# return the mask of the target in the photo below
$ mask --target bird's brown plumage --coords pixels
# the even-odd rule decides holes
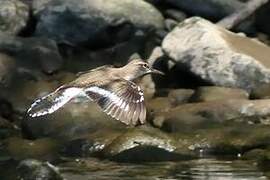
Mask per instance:
[[[32,117],[43,116],[41,115],[49,114],[57,110],[73,98],[77,96],[85,96],[98,104],[105,113],[118,120],[126,124],[131,124],[135,125],[139,123],[145,123],[146,115],[146,109],[142,89],[133,82],[131,81],[145,74],[151,73],[151,70],[146,63],[140,60],[135,60],[123,67],[119,68],[115,68],[111,66],[103,66],[80,74],[77,79],[67,84],[60,87],[55,91],[46,96],[36,100],[28,110],[28,114]]]

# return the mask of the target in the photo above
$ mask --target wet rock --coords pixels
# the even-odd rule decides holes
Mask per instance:
[[[35,34],[38,36],[50,38],[55,40],[59,43],[65,43],[78,44],[86,41],[90,44],[101,44],[107,41],[117,41],[117,39],[111,39],[113,35],[117,35],[122,28],[118,28],[130,24],[132,28],[140,29],[161,28],[163,27],[163,17],[152,5],[142,0],[136,1],[122,0],[106,1],[106,2],[99,0],[92,1],[87,0],[87,1],[82,0],[74,2],[73,0],[67,0],[47,1],[47,0],[40,3],[34,2],[34,14],[38,21]],[[127,38],[133,33],[128,33]]]
[[[176,7],[177,7],[185,12],[190,13],[190,14],[199,16],[216,21],[224,17],[229,15],[238,10],[243,8],[244,7],[244,3],[242,3],[237,0],[229,0],[225,1],[221,0],[203,0],[205,1],[199,0],[184,1],[172,0],[166,0],[166,2]]]
[[[169,91],[168,96],[170,103],[174,106],[175,106],[189,102],[190,99],[194,93],[194,90],[190,89],[173,89]]]
[[[165,112],[156,113],[155,119],[153,121],[154,125],[163,129],[170,132],[179,131],[190,131],[195,128],[201,128],[209,126],[210,127],[216,124],[219,125],[231,121],[248,123],[249,124],[259,123],[260,124],[269,124],[269,117],[270,113],[269,100],[240,100],[228,100],[212,101],[200,103],[193,103],[181,105],[170,109],[169,111]]]
[[[75,137],[70,141],[65,143],[65,144],[60,154],[64,154],[65,156],[78,157],[91,157],[95,156],[100,157],[102,154],[103,149],[106,147],[119,136],[120,136],[128,130],[124,128],[122,129],[115,130],[111,128],[102,128],[93,133],[90,133],[82,136],[76,137]]]
[[[86,99],[79,99],[75,99],[64,106],[64,107],[53,113],[45,116],[41,116],[36,118],[31,118],[26,116],[23,122],[23,129],[24,133],[29,137],[33,138],[48,137],[52,137],[66,142],[90,133],[94,133],[100,129],[105,129],[107,128],[116,130],[119,129],[123,129],[128,126],[120,122],[115,120],[107,115],[94,103]]]
[[[33,141],[17,137],[13,137],[5,140],[5,145],[7,152],[12,159],[19,160],[25,159],[28,158],[33,158],[43,160],[47,160],[49,161],[54,160],[58,158],[58,152],[60,148],[59,142],[56,141],[52,139],[46,138],[40,139]]]
[[[63,60],[58,51],[58,48],[55,41],[47,39],[35,38],[22,38],[18,37],[8,36],[4,34],[0,34],[0,51],[1,51],[15,57],[17,66],[29,69],[37,68],[42,70],[47,73],[52,73],[60,69],[62,65]]]
[[[142,126],[134,129],[131,129],[117,138],[110,144],[104,148],[103,152],[105,157],[117,161],[137,161],[135,162],[142,161],[153,161],[172,160],[176,160],[188,158],[185,156],[174,152],[176,148],[176,145],[174,139],[162,132],[157,129],[152,128],[147,126]]]
[[[178,25],[172,32],[167,35],[162,44],[163,49],[168,56],[176,61],[184,68],[188,68],[189,71],[206,81],[218,86],[241,88],[251,92],[263,85],[270,83],[270,74],[268,58],[270,54],[270,48],[258,41],[239,35],[232,33],[205,20],[197,17],[194,17],[186,20]]]
[[[155,112],[168,111],[172,106],[172,105],[168,98],[166,97],[159,97],[152,99],[148,101],[146,105],[147,107],[148,112]]]
[[[29,17],[29,7],[25,4],[22,2],[18,0],[1,0],[0,3],[1,4],[0,9],[0,31],[6,33],[15,35],[19,33],[26,25]]]
[[[0,84],[6,85],[9,84],[10,80],[11,80],[15,72],[16,65],[15,63],[15,59],[8,55],[3,53],[0,53]]]
[[[243,154],[242,158],[247,159],[259,160],[264,159],[266,154],[266,150],[262,149],[253,149]]]
[[[62,149],[62,154],[66,155],[64,156],[79,157],[86,157],[93,156],[97,153],[101,151],[104,147],[104,145],[103,144],[99,144],[90,140],[82,138],[80,139],[73,140],[65,144],[67,145]]]
[[[165,15],[170,18],[176,20],[177,22],[181,22],[187,18],[187,15],[183,12],[179,10],[173,9],[168,9],[165,11]]]
[[[241,157],[244,153],[249,151],[253,149],[257,149],[259,147],[265,147],[269,146],[268,139],[270,135],[267,129],[270,127],[263,125],[258,125],[238,123],[230,123],[225,125],[219,126],[210,126],[199,129],[194,128],[189,131],[183,131],[171,134],[178,142],[177,147],[183,152],[188,152],[196,154],[198,156],[202,157],[210,155],[233,155],[236,157]]]
[[[249,96],[247,92],[241,89],[231,88],[220,87],[212,86],[207,86],[203,87],[199,87],[196,91],[192,98],[192,101],[195,102],[203,102],[219,100],[236,99],[248,99]]]
[[[17,168],[18,179],[29,180],[38,180],[36,179],[43,180],[63,180],[63,179],[57,168],[51,164],[47,162],[43,162],[33,159],[27,159],[22,161],[21,161]]]
[[[17,83],[11,83],[13,84],[9,87],[5,89],[3,89],[1,94],[2,98],[6,100],[11,103],[15,111],[24,114],[30,106],[34,100],[40,97],[45,95],[59,87],[61,83],[60,83],[56,81],[48,81],[44,80],[36,81],[25,79],[18,78],[16,82]]]

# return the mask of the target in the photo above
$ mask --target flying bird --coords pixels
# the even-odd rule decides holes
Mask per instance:
[[[142,89],[132,81],[149,73],[163,74],[163,73],[149,66],[149,64],[140,59],[137,59],[130,62],[123,67],[117,68],[107,65],[96,68],[82,73],[73,81],[67,84],[61,86],[51,93],[34,101],[30,108],[28,109],[27,114],[32,118],[46,115],[54,112],[62,107],[72,99],[81,96],[85,96],[91,101],[95,102],[106,114],[128,125],[132,124],[135,125],[139,123],[144,124],[146,120],[146,109],[144,99],[144,95]]]

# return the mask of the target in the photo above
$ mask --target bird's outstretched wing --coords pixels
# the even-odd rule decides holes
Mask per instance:
[[[144,125],[146,117],[146,108],[145,108],[143,92],[139,86],[132,82],[122,79],[119,80],[116,80],[111,82],[104,87],[92,86],[85,89],[85,93],[100,106],[105,113],[118,120],[126,124],[131,124],[135,125],[139,122]]]
[[[74,97],[84,93],[81,88],[73,87],[66,87],[62,86],[53,92],[41,98],[36,100],[31,106],[28,110],[27,113],[30,117],[35,117],[42,116],[48,114],[50,114],[54,112],[63,106]]]

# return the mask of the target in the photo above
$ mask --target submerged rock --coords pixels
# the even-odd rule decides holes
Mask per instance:
[[[200,102],[213,101],[220,100],[237,99],[248,99],[249,96],[247,92],[241,89],[233,88],[229,88],[213,86],[206,86],[202,87],[199,87],[196,91],[192,98],[192,102]]]
[[[43,162],[33,159],[28,159],[21,161],[17,168],[17,172],[15,172],[19,175],[17,177],[18,179],[27,180],[63,180],[63,178],[56,167],[51,164],[47,162]]]
[[[163,26],[163,17],[152,5],[142,0],[135,1],[125,0],[113,0],[109,1],[95,0],[81,0],[77,1],[69,0],[48,0],[41,3],[35,1],[33,7],[35,17],[36,15],[37,21],[36,36],[47,37],[55,40],[59,43],[64,42],[74,44],[85,42],[89,42],[90,44],[99,43],[106,41],[117,41],[109,37],[116,36],[121,29],[117,28],[130,23],[133,27],[141,29],[162,28]]]
[[[4,141],[5,147],[8,154],[12,159],[17,160],[21,160],[29,158],[33,158],[37,159],[50,161],[53,160],[58,159],[58,153],[60,145],[59,142],[56,141],[52,139],[46,138],[35,140],[35,141],[24,139],[17,137],[13,137],[5,140]]]
[[[0,10],[0,31],[6,33],[14,35],[18,34],[24,27],[25,29],[29,16],[29,7],[21,1],[19,0],[0,0],[0,5],[1,3]]]
[[[258,41],[230,32],[202,18],[195,17],[186,20],[178,25],[174,30],[167,35],[162,44],[162,48],[168,56],[178,62],[178,65],[188,69],[189,71],[203,79],[215,85],[220,86],[232,87],[244,89],[251,93],[259,87],[270,83],[270,64],[268,58],[270,55],[270,48],[262,43]]]

